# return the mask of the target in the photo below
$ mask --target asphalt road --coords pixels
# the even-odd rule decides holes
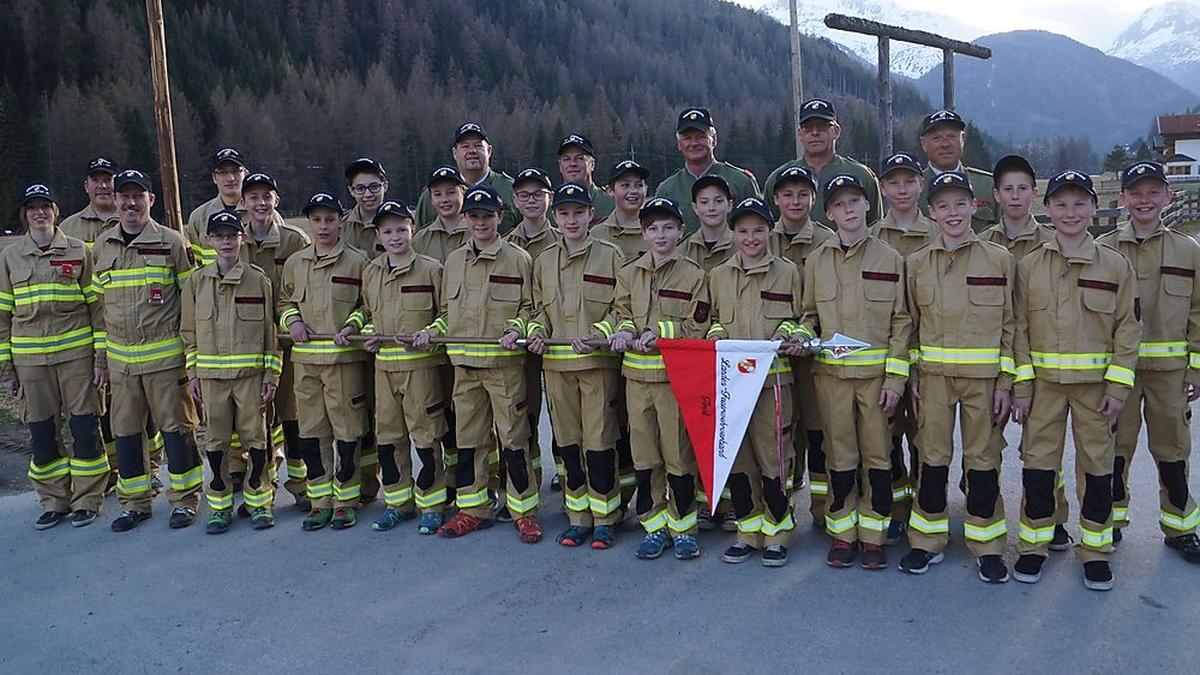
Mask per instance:
[[[452,541],[419,536],[412,521],[389,533],[372,532],[367,525],[383,508],[372,504],[352,531],[301,532],[301,514],[281,500],[275,529],[257,533],[242,519],[223,537],[204,535],[202,518],[190,530],[168,530],[166,502],[160,498],[154,518],[130,533],[114,534],[107,528],[118,507],[111,497],[100,522],[83,530],[60,526],[40,533],[31,526],[39,511],[32,491],[0,499],[0,673],[143,672],[246,672],[348,673],[386,668],[401,673],[499,673],[740,672],[1043,673],[1197,672],[1194,647],[1200,632],[1200,566],[1188,565],[1161,544],[1153,466],[1142,453],[1133,469],[1133,521],[1115,558],[1116,589],[1108,593],[1088,592],[1081,583],[1081,568],[1071,553],[1054,553],[1038,586],[982,584],[961,539],[962,497],[952,492],[953,539],[945,561],[921,578],[890,571],[834,570],[823,564],[828,541],[808,527],[806,492],[798,498],[801,521],[787,567],[769,570],[754,562],[734,567],[718,559],[731,534],[701,533],[702,557],[692,562],[635,560],[636,529],[623,529],[616,548],[606,551],[558,547],[552,537],[565,526],[557,493],[543,492],[547,539],[535,546],[521,544],[510,524]],[[1003,491],[1014,539],[1019,493],[1017,453],[1009,451]],[[906,549],[892,550],[893,564]]]

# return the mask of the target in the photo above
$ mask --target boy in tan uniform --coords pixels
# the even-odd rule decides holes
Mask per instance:
[[[1111,590],[1114,578],[1109,563],[1113,549],[1113,515],[1114,425],[1133,384],[1141,329],[1135,315],[1135,278],[1130,262],[1115,250],[1095,243],[1087,230],[1096,211],[1096,195],[1089,176],[1070,169],[1050,179],[1044,199],[1056,237],[1028,255],[1017,265],[1014,401],[1014,420],[1024,426],[1021,444],[1023,487],[1017,560],[1012,577],[1023,583],[1037,583],[1054,530],[1056,473],[1061,469],[1068,411],[1073,423],[1081,542],[1075,551],[1083,563],[1085,587],[1094,590]]]
[[[940,237],[938,225],[918,209],[918,202],[923,200],[925,185],[921,165],[910,153],[899,152],[885,159],[880,168],[879,179],[882,194],[888,207],[888,214],[871,226],[871,234],[894,248],[905,258]],[[910,504],[920,461],[911,398],[906,390],[892,420],[891,439],[891,451],[893,512],[886,543],[891,546],[899,543],[908,524]],[[906,469],[904,456],[904,440],[907,436],[910,460]]]
[[[367,431],[367,401],[363,364],[368,354],[350,344],[346,336],[359,331],[365,322],[360,311],[362,270],[367,262],[363,254],[340,239],[342,204],[329,193],[314,193],[303,210],[308,220],[312,245],[291,256],[284,265],[279,301],[279,326],[292,336],[295,372],[294,393],[298,407],[305,412],[300,419],[300,446],[307,470],[308,496],[312,506],[301,527],[310,532],[331,524],[335,530],[355,526],[361,497],[360,440]],[[332,338],[311,339],[310,334],[332,335]]]
[[[196,411],[184,388],[187,382],[183,343],[180,337],[180,295],[193,270],[193,257],[186,241],[176,232],[158,224],[149,217],[154,198],[149,177],[137,170],[124,170],[114,179],[121,224],[107,230],[94,245],[95,285],[104,298],[107,355],[112,390],[112,429],[116,438],[119,475],[117,492],[124,511],[112,522],[113,531],[129,531],[151,516],[152,497],[149,455],[142,441],[148,415],[161,427],[168,463],[168,499],[172,507],[169,525],[174,529],[188,527],[194,522],[204,474],[193,436],[197,423]]]
[[[347,190],[355,201],[355,206],[343,216],[343,229],[342,238],[345,243],[360,250],[371,261],[383,251],[377,242],[377,236],[373,220],[385,198],[389,185],[385,169],[379,161],[369,157],[362,157],[353,161],[346,167],[344,174],[347,181]]]
[[[726,563],[743,563],[761,549],[763,566],[778,567],[786,564],[788,556],[786,543],[795,525],[785,479],[791,476],[791,453],[778,456],[781,447],[791,447],[791,366],[786,356],[773,360],[728,479],[729,492],[737,521],[736,542],[721,555]],[[766,203],[755,196],[741,200],[729,215],[738,253],[710,272],[708,282],[712,322],[707,334],[710,339],[789,340],[800,330],[795,320],[800,315],[801,280],[796,266],[770,252],[773,217]]]
[[[280,199],[275,180],[266,173],[255,173],[248,176],[243,184],[243,202],[246,208],[247,232],[240,253],[241,260],[251,263],[265,272],[271,284],[273,294],[269,308],[273,316],[279,303],[283,267],[287,259],[310,244],[307,234],[285,222],[276,210]],[[290,344],[282,352],[282,369],[268,419],[272,445],[277,454],[282,452],[286,465],[285,489],[292,495],[298,508],[306,513],[312,508],[307,496],[306,469],[300,449],[298,411],[294,395],[294,373]]]
[[[638,495],[636,509],[639,520],[647,533],[635,554],[642,559],[655,559],[671,544],[679,561],[696,558],[700,552],[697,540],[696,464],[678,407],[667,378],[661,354],[654,348],[657,338],[701,337],[708,324],[709,307],[703,268],[680,253],[677,248],[684,231],[684,219],[676,201],[662,196],[647,200],[639,215],[648,251],[618,271],[615,301],[606,323],[616,331],[609,338],[612,350],[624,352],[623,367]]]
[[[1096,240],[1122,252],[1135,267],[1139,292],[1135,310],[1143,325],[1133,392],[1117,421],[1116,456],[1113,473],[1114,543],[1120,540],[1121,528],[1128,525],[1129,484],[1128,473],[1137,445],[1138,435],[1144,418],[1152,457],[1157,465],[1160,488],[1159,521],[1165,544],[1190,562],[1200,562],[1200,543],[1194,531],[1200,522],[1200,510],[1189,490],[1190,429],[1190,403],[1200,397],[1200,285],[1194,280],[1200,265],[1200,246],[1192,236],[1164,227],[1160,215],[1171,199],[1171,191],[1161,164],[1140,161],[1122,171],[1122,196],[1130,221]]]
[[[420,511],[419,533],[433,535],[443,523],[442,511],[447,501],[444,463],[436,444],[446,433],[445,407],[447,402],[439,371],[447,362],[444,350],[421,351],[402,344],[395,336],[415,334],[438,316],[443,267],[434,259],[412,252],[413,213],[407,205],[396,201],[383,202],[375,216],[374,231],[385,252],[366,266],[363,273],[363,312],[367,323],[362,332],[376,336],[364,345],[375,355],[376,423],[383,492],[387,509],[371,526],[376,531],[391,530]],[[410,451],[414,443],[421,468],[415,473]]]
[[[606,190],[614,202],[614,211],[610,216],[594,226],[591,231],[591,236],[598,240],[614,244],[621,250],[626,261],[634,259],[646,250],[646,244],[638,218],[639,213],[647,198],[647,182],[649,171],[632,159],[619,161],[613,168]]]
[[[214,153],[211,164],[211,179],[219,192],[216,196],[191,211],[184,229],[185,234],[191,245],[192,252],[197,264],[201,266],[211,263],[215,258],[215,251],[208,245],[206,231],[208,218],[217,211],[230,210],[241,214],[245,211],[241,199],[242,184],[248,172],[243,155],[236,149],[226,147]]]
[[[94,523],[102,506],[109,465],[99,441],[97,388],[108,380],[103,350],[105,337],[103,317],[93,282],[91,255],[83,241],[66,235],[55,225],[60,211],[51,190],[44,184],[33,184],[24,189],[19,217],[28,234],[0,252],[0,381],[4,392],[20,401],[21,415],[32,440],[28,476],[33,480],[43,512],[34,525],[41,531],[68,519],[75,528]],[[73,440],[69,450],[65,450],[57,434],[63,412]]]
[[[828,480],[823,428],[812,372],[813,359],[790,357],[793,378],[792,395],[792,439],[796,458],[792,477],[788,477],[790,492],[803,486],[804,470],[808,471],[811,514],[814,528],[825,531],[825,505],[828,494]],[[802,281],[808,259],[824,243],[835,236],[832,230],[810,218],[818,190],[815,177],[807,167],[793,166],[781,170],[773,183],[773,193],[771,197],[780,216],[772,232],[771,251],[796,265]]]
[[[969,549],[977,559],[980,579],[988,583],[1005,583],[1009,574],[1003,560],[1007,529],[999,481],[1002,449],[992,443],[995,427],[1002,427],[1010,412],[1012,378],[1015,373],[1013,355],[1012,257],[1003,247],[977,239],[971,228],[975,207],[970,178],[957,172],[946,172],[933,179],[928,189],[930,212],[939,226],[940,236],[907,258],[906,282],[914,330],[913,347],[920,365],[909,383],[920,454],[908,535],[912,550],[900,560],[901,571],[923,575],[932,564],[941,563],[951,527],[947,511],[947,483],[954,450],[953,434],[957,417],[961,424],[967,515],[963,532]]]
[[[1014,258],[1014,265],[1019,263],[1029,253],[1054,237],[1054,230],[1038,223],[1032,213],[1033,200],[1037,195],[1036,173],[1027,160],[1017,155],[1009,155],[1000,159],[993,169],[994,185],[993,194],[1001,221],[979,233],[980,239],[1004,246]],[[1070,506],[1066,496],[1065,474],[1059,469],[1056,490],[1056,524],[1053,538],[1048,546],[1050,551],[1066,551],[1070,549],[1072,540],[1065,527],[1070,517]],[[993,430],[994,453],[1002,453],[1007,445],[1003,432],[1007,422],[1000,422]],[[959,485],[965,491],[965,482]]]
[[[830,492],[826,510],[826,530],[834,539],[826,561],[831,567],[851,567],[861,548],[863,569],[876,570],[887,567],[887,555],[883,545],[889,528],[892,507],[891,472],[888,445],[888,418],[895,410],[909,374],[908,342],[912,328],[905,301],[903,261],[895,249],[869,234],[866,220],[869,207],[864,185],[855,177],[844,173],[831,179],[824,188],[825,213],[838,224],[837,238],[828,241],[814,252],[805,268],[801,324],[802,337],[828,339],[838,332],[867,343],[870,347],[838,359],[821,353],[815,357],[814,379],[824,425]],[[860,469],[867,474],[859,479]]]
[[[218,211],[209,218],[205,239],[217,254],[214,262],[200,268],[191,277],[182,295],[181,332],[185,349],[189,394],[203,409],[208,429],[206,453],[212,477],[205,497],[212,511],[205,530],[210,534],[225,534],[231,525],[234,503],[229,461],[233,453],[231,438],[235,432],[242,448],[248,449],[249,461],[242,497],[250,509],[253,527],[260,530],[275,526],[272,508],[274,493],[270,475],[265,410],[274,397],[282,364],[276,338],[273,312],[268,308],[273,296],[270,281],[262,270],[240,259],[245,233],[242,221],[234,212]]]
[[[442,299],[438,318],[414,337],[414,347],[427,349],[433,335],[470,335],[499,336],[498,344],[448,344],[447,353],[455,367],[453,398],[457,414],[458,461],[455,476],[458,513],[437,531],[448,539],[462,536],[494,524],[492,499],[488,492],[488,452],[493,442],[493,422],[507,474],[506,506],[513,515],[521,542],[533,544],[541,540],[542,529],[536,514],[540,499],[530,454],[529,427],[525,413],[523,351],[516,342],[526,334],[532,306],[531,261],[523,250],[503,240],[497,232],[506,206],[497,192],[489,187],[476,187],[466,192],[463,209],[472,237],[471,242],[449,254],[443,274]]]
[[[564,467],[564,501],[570,526],[557,538],[559,544],[570,547],[582,546],[591,536],[593,549],[606,549],[615,545],[616,525],[621,518],[616,446],[618,435],[616,409],[618,402],[619,360],[615,354],[587,346],[582,340],[592,333],[594,324],[606,329],[603,322],[611,308],[616,288],[616,274],[622,263],[622,254],[615,246],[589,238],[587,229],[595,214],[587,186],[569,182],[556,191],[553,202],[554,216],[563,237],[536,258],[533,271],[534,312],[529,331],[529,351],[542,356],[553,432]],[[574,344],[546,346],[546,338],[571,339]]]
[[[471,239],[462,210],[463,196],[466,191],[466,184],[456,168],[449,166],[443,166],[434,170],[426,184],[426,190],[431,196],[430,200],[436,214],[435,219],[414,236],[412,245],[416,253],[429,256],[443,263],[451,252],[467,243]]]

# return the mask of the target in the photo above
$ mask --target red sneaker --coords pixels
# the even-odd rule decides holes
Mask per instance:
[[[879,570],[886,569],[888,565],[888,559],[886,551],[881,545],[868,543],[861,543],[861,554],[860,565],[863,569],[872,570]]]
[[[827,564],[832,567],[839,568],[845,568],[850,567],[857,556],[858,552],[858,542],[847,542],[840,540],[834,540],[827,556]]]
[[[515,523],[518,530],[520,540],[525,543],[532,544],[539,542],[544,534],[540,523],[535,515],[528,515],[516,519]]]
[[[489,527],[493,524],[493,520],[484,520],[469,514],[464,511],[459,511],[445,524],[437,530],[439,535],[445,538],[455,538],[463,536],[480,529],[485,529]]]

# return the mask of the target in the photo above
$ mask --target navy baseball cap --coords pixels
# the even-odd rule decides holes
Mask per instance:
[[[243,180],[242,189],[243,192],[257,185],[264,185],[273,190],[278,191],[277,185],[272,176],[262,172],[257,172],[249,175]]]
[[[117,174],[114,178],[114,189],[118,191],[128,184],[134,184],[148,192],[152,192],[152,183],[148,175],[141,171],[130,169],[126,169]]]
[[[836,122],[836,110],[831,102],[823,99],[814,98],[809,100],[802,104],[800,112],[799,124],[803,124],[807,121],[813,119],[822,119],[832,122]]]
[[[47,185],[39,183],[28,185],[24,190],[21,204],[22,208],[35,199],[43,199],[52,203],[57,204],[52,190]]]
[[[504,208],[504,204],[503,200],[497,191],[488,186],[478,186],[469,190],[464,197],[463,205],[461,209],[464,213],[475,210],[484,210],[488,211],[499,212]]]
[[[513,184],[514,188],[522,183],[533,182],[538,184],[546,190],[553,190],[553,184],[550,176],[540,169],[531,167],[524,169],[517,173],[513,180]]]
[[[215,171],[221,163],[227,162],[231,162],[242,168],[246,168],[245,160],[241,153],[236,149],[227,147],[217,151],[213,156],[211,164],[212,171]]]
[[[648,170],[634,160],[630,159],[626,159],[615,164],[610,175],[609,184],[615,182],[626,173],[632,173],[643,180],[647,180],[650,174]]]
[[[403,202],[398,200],[388,200],[381,205],[372,219],[372,224],[378,225],[383,218],[388,217],[398,217],[410,220],[414,220],[414,214],[411,208]]]
[[[439,182],[451,182],[466,187],[467,184],[459,172],[455,167],[447,166],[441,166],[432,172],[426,184],[426,189]]]
[[[929,114],[923,119],[921,127],[920,136],[924,136],[937,126],[942,125],[949,125],[963,131],[966,127],[966,123],[959,114],[951,110],[945,109],[940,109]]]
[[[97,156],[90,161],[88,165],[87,174],[90,175],[94,173],[104,173],[110,175],[117,175],[117,170],[115,164],[110,160],[102,156]]]
[[[801,166],[793,166],[786,169],[779,174],[773,187],[773,191],[777,192],[784,184],[792,182],[803,182],[810,186],[815,193],[817,189],[816,179],[810,170]]]
[[[839,174],[828,181],[825,186],[823,192],[823,205],[827,205],[831,199],[836,193],[845,189],[853,188],[865,195],[866,191],[864,186],[860,180],[856,177],[848,174]]]
[[[890,173],[899,170],[906,170],[919,175],[923,175],[923,168],[918,160],[912,154],[905,152],[900,152],[890,155],[881,166],[878,177],[881,179]]]
[[[692,200],[695,201],[699,192],[706,187],[717,187],[724,193],[727,199],[732,198],[732,194],[727,181],[721,176],[710,174],[706,174],[695,181],[692,186],[691,191]]]
[[[1139,161],[1125,168],[1121,173],[1121,182],[1122,190],[1126,189],[1143,180],[1149,179],[1153,179],[1168,185],[1168,182],[1164,167],[1156,162],[1143,161]]]
[[[1046,203],[1054,193],[1066,188],[1074,187],[1087,192],[1095,201],[1097,197],[1091,177],[1085,173],[1069,169],[1060,173],[1049,180],[1044,197]]]
[[[570,133],[561,140],[558,152],[559,156],[567,149],[572,146],[577,147],[582,150],[585,154],[594,158],[595,155],[592,143],[587,137],[582,134],[576,133]]]
[[[1014,154],[1002,157],[994,166],[992,172],[994,178],[998,179],[1003,173],[1012,172],[1019,172],[1027,175],[1036,182],[1036,173],[1031,164],[1024,157]]]
[[[456,130],[454,141],[455,145],[466,136],[474,134],[480,136],[484,141],[488,141],[489,139],[482,126],[474,122],[468,122],[459,126]]]
[[[694,107],[687,108],[680,112],[677,125],[677,133],[681,133],[685,131],[695,129],[695,130],[706,131],[715,127],[710,111],[705,108]]]
[[[350,181],[354,175],[361,173],[368,173],[377,175],[386,181],[387,174],[382,164],[376,159],[369,157],[360,157],[349,164],[346,168],[344,173],[347,181]]]
[[[240,217],[234,212],[227,210],[221,210],[212,214],[208,219],[206,226],[206,234],[210,234],[216,230],[222,228],[230,228],[244,234],[245,230],[244,225]]]
[[[319,208],[324,208],[332,210],[341,216],[345,211],[342,204],[339,199],[329,192],[319,192],[312,195],[306,205],[302,210],[302,213],[307,216],[313,210]]]
[[[926,197],[927,201],[932,201],[933,197],[940,192],[949,189],[957,189],[964,190],[973,197],[974,191],[968,177],[963,173],[955,171],[942,173],[929,182],[926,192]]]
[[[770,226],[774,221],[768,205],[760,198],[756,197],[747,197],[736,204],[729,216],[728,221],[730,227],[732,228],[738,219],[747,216],[757,217],[765,222]]]
[[[673,199],[666,197],[653,197],[645,202],[639,211],[639,220],[644,221],[649,217],[657,215],[665,215],[674,219],[682,223],[684,219],[678,203]]]
[[[564,184],[557,189],[554,194],[552,203],[552,207],[555,207],[566,204],[576,204],[588,207],[592,207],[593,203],[589,192],[587,188],[580,184],[571,182]]]

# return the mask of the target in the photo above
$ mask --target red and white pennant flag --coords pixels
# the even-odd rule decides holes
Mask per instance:
[[[709,497],[710,510],[714,512],[733,465],[750,419],[781,341],[749,340],[660,339],[656,341],[691,441],[703,485]]]

